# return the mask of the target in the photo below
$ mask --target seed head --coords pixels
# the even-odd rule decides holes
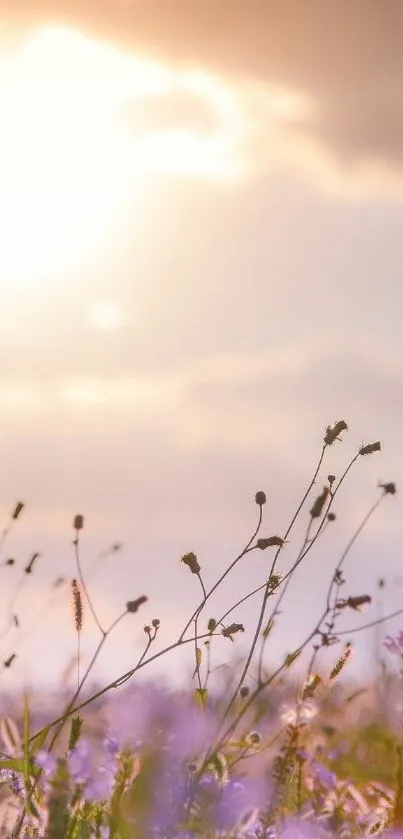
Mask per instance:
[[[84,523],[84,518],[82,514],[76,514],[74,518],[73,526],[76,531],[79,531],[83,529]]]
[[[25,505],[23,502],[18,502],[16,505],[12,515],[12,519],[14,520],[18,519],[19,516],[23,509]]]
[[[329,494],[329,487],[325,486],[322,492],[316,499],[310,511],[311,518],[315,518],[320,517],[326,500]]]
[[[381,450],[381,445],[379,441],[373,443],[361,446],[359,450],[359,454],[363,456],[368,455]]]
[[[158,629],[160,625],[160,620],[158,619],[153,619],[152,622],[152,626],[156,629]]]
[[[347,606],[355,610],[359,610],[362,605],[370,604],[372,600],[371,596],[367,595],[362,595],[360,596],[350,596],[347,600]]]
[[[137,612],[139,607],[149,600],[147,596],[141,596],[135,600],[127,602],[126,606],[127,612],[133,613]]]
[[[393,495],[397,492],[395,483],[391,482],[383,484],[379,482],[378,486],[383,489],[385,494],[391,494]]]
[[[336,422],[334,426],[327,426],[324,441],[329,446],[333,444],[336,440],[340,439],[339,434],[343,431],[348,429],[347,423],[343,420]]]
[[[329,512],[327,516],[327,518],[329,522],[333,522],[336,518],[336,517],[335,513],[331,512]]]
[[[266,503],[266,495],[264,491],[258,491],[255,496],[255,500],[257,505],[262,506]]]
[[[283,547],[285,541],[282,537],[276,536],[272,536],[265,538],[259,538],[257,541],[257,546],[259,549],[264,550],[269,547],[277,546],[278,547]]]
[[[327,479],[330,485],[332,485],[336,479],[336,476],[332,474],[329,474],[327,477]]]
[[[228,637],[233,642],[232,635],[237,633],[240,632],[244,632],[244,626],[241,624],[234,623],[229,626],[222,629],[222,634],[224,637]]]
[[[199,574],[201,568],[198,562],[197,557],[194,552],[190,552],[182,556],[181,561],[190,568],[191,573],[195,574]]]

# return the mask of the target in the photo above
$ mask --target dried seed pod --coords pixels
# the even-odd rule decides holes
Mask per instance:
[[[320,517],[326,500],[329,494],[329,488],[325,486],[322,492],[316,499],[310,511],[311,518],[315,518]]]
[[[381,450],[381,445],[379,441],[373,443],[361,446],[359,450],[359,454],[363,456],[368,455]]]
[[[337,421],[334,426],[327,426],[324,441],[327,445],[332,445],[336,440],[340,439],[339,434],[343,431],[348,429],[347,423],[343,420],[341,421]]]
[[[25,506],[25,502],[18,502],[16,505],[12,515],[12,519],[14,520],[18,519],[19,516]]]
[[[84,523],[84,518],[82,514],[76,514],[74,518],[73,526],[76,531],[79,531],[83,529]]]
[[[191,573],[196,574],[200,573],[201,568],[198,562],[196,554],[194,552],[190,552],[182,556],[181,561],[190,568]]]
[[[269,547],[277,546],[278,547],[283,547],[285,541],[282,537],[276,536],[273,536],[265,538],[259,538],[256,544],[259,549],[264,550]]]
[[[394,495],[396,492],[396,486],[394,482],[384,483],[378,483],[378,487],[383,488],[385,494],[390,494]]]
[[[147,596],[141,596],[135,600],[127,602],[126,606],[127,612],[133,613],[137,612],[139,607],[149,600]]]

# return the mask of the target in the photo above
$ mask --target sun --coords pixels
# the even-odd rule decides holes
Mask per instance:
[[[240,127],[236,101],[232,93],[220,82],[202,73],[180,73],[154,61],[122,52],[107,43],[98,42],[73,30],[48,26],[35,31],[17,48],[0,54],[0,110],[2,117],[0,140],[0,285],[2,289],[51,280],[58,271],[77,265],[97,248],[121,221],[128,207],[140,207],[150,193],[150,185],[161,177],[231,178],[237,173],[233,145]],[[136,103],[153,102],[155,98],[185,90],[204,99],[218,116],[218,126],[207,135],[185,126],[136,133],[136,119],[130,132],[121,119],[122,108],[128,101],[136,113]]]

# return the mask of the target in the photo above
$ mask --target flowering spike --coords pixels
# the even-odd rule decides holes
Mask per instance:
[[[71,583],[72,594],[73,600],[73,604],[74,618],[75,628],[78,633],[81,632],[83,624],[83,602],[81,590],[77,579],[73,579]]]

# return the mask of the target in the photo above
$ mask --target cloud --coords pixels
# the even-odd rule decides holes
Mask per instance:
[[[252,0],[247,4],[240,0],[194,0],[190,3],[183,0],[137,0],[72,1],[26,0],[18,5],[18,12],[10,2],[8,18],[27,26],[48,20],[72,25],[131,49],[145,52],[175,66],[202,67],[242,85],[245,81],[283,88],[310,98],[315,107],[304,117],[299,117],[294,127],[295,134],[308,141],[317,155],[323,146],[331,156],[333,165],[350,174],[356,166],[374,168],[380,177],[384,169],[401,172],[403,161],[403,58],[400,35],[403,25],[403,7],[400,0],[385,0],[382,4],[374,0],[341,0],[337,5],[316,0],[294,0],[286,4],[281,0]],[[165,104],[161,112],[177,114],[174,108]],[[190,113],[194,107],[182,102],[181,108]]]

